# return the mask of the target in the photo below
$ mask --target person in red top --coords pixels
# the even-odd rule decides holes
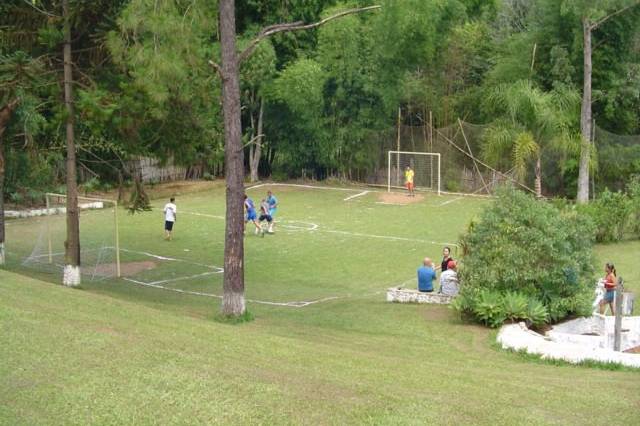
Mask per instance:
[[[605,278],[603,279],[606,292],[604,298],[600,302],[600,314],[604,315],[606,309],[606,305],[609,305],[611,310],[612,314],[615,314],[614,305],[614,300],[616,285],[616,271],[614,265],[608,261],[605,266]]]

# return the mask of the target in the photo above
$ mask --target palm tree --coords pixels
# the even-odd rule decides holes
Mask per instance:
[[[519,180],[524,180],[527,174],[527,169],[531,162],[535,162],[535,188],[537,196],[542,197],[542,180],[541,169],[544,150],[552,150],[565,153],[579,150],[579,136],[575,130],[573,120],[577,115],[581,97],[576,92],[565,87],[558,87],[549,92],[545,92],[536,87],[528,80],[521,80],[514,83],[497,86],[488,99],[490,106],[501,116],[492,123],[485,132],[482,154],[486,161],[496,166],[514,169]]]

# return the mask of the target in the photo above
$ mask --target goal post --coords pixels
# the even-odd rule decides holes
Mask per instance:
[[[441,153],[403,151],[388,151],[387,166],[387,189],[389,193],[392,188],[404,188],[404,170],[409,165],[414,171],[414,184],[417,190],[427,190],[436,192],[439,196],[441,193]]]
[[[118,202],[112,199],[93,197],[89,197],[78,195],[78,204],[80,227],[80,240],[82,273],[90,276],[91,280],[112,277],[121,277],[119,226],[118,221]],[[64,265],[64,242],[66,238],[66,208],[67,194],[45,193],[45,209],[40,212],[42,228],[30,255],[22,263],[26,266],[31,266],[44,271],[54,272]]]

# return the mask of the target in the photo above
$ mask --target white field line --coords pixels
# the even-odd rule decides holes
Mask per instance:
[[[441,207],[457,201],[462,199],[464,197],[458,197],[444,202],[438,205],[437,207]]]
[[[357,237],[366,238],[384,239],[392,241],[398,241],[417,242],[427,244],[447,246],[459,247],[457,243],[447,242],[439,242],[413,238],[390,236],[370,234],[336,230],[323,229],[316,224],[298,221],[292,221],[295,223],[305,223],[313,226],[306,228],[283,224],[279,226],[317,232],[321,232],[338,234]],[[224,220],[220,216],[197,213],[198,216],[207,217]],[[183,214],[193,214],[190,212],[183,212]]]
[[[247,299],[247,302],[266,305],[288,307],[300,308],[319,303],[335,300],[354,297],[350,295],[338,296],[332,296],[314,300],[308,301],[277,302],[252,299]],[[215,298],[222,299],[223,296],[215,294],[168,287],[161,285],[162,282],[145,282],[126,277],[123,280],[142,286],[149,287],[183,294]],[[378,291],[376,293],[364,294],[360,296],[367,296],[380,294],[382,292]]]
[[[223,273],[222,269],[217,271],[206,272],[198,274],[197,274],[190,276],[186,276],[169,279],[162,280],[150,282],[149,284],[165,284],[180,281],[188,280],[203,277]]]
[[[281,220],[274,222],[279,226],[287,229],[312,231],[318,229],[318,225],[314,223],[301,221],[292,221]],[[203,213],[187,211],[182,211],[182,214],[194,215],[196,216],[205,217],[222,220],[225,220],[225,217],[218,215],[214,215]],[[308,225],[306,226],[302,226],[286,224],[288,222],[301,224]]]
[[[120,251],[139,254],[154,258],[161,260],[173,261],[187,263],[206,268],[215,270],[214,273],[218,273],[223,272],[223,268],[213,265],[209,265],[196,262],[193,262],[189,260],[167,257],[153,254],[148,252],[131,250],[123,248],[120,248]],[[113,248],[112,246],[107,248]]]
[[[378,201],[379,202],[375,202],[375,204],[387,205],[400,206],[405,206],[409,204],[394,203],[390,202],[386,202]]]
[[[244,188],[245,190],[261,188],[267,186],[276,186],[293,187],[311,189],[331,190],[344,191],[351,191],[349,192],[358,191],[362,191],[362,188],[349,188],[333,187],[310,185],[298,184],[276,183],[263,183],[255,185]],[[371,190],[367,192],[380,192],[382,191]]]
[[[332,230],[319,229],[319,232],[323,232],[366,238],[384,239],[388,240],[397,241],[418,242],[421,243],[446,246],[453,246],[458,247],[457,243],[445,242],[439,242],[413,238],[378,235],[372,234],[368,234],[353,232],[346,231]]]
[[[362,196],[363,196],[369,193],[371,191],[363,191],[363,192],[344,198],[343,202],[344,201],[348,201],[355,198]]]

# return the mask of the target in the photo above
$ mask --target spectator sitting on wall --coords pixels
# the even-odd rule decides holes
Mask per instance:
[[[443,295],[452,296],[456,296],[459,291],[459,283],[457,273],[457,266],[455,260],[450,260],[447,265],[447,270],[442,273],[440,279],[440,291]]]
[[[418,284],[418,290],[421,292],[433,292],[433,280],[435,279],[436,275],[435,269],[433,267],[433,263],[431,259],[427,257],[423,261],[423,266],[417,270]]]

